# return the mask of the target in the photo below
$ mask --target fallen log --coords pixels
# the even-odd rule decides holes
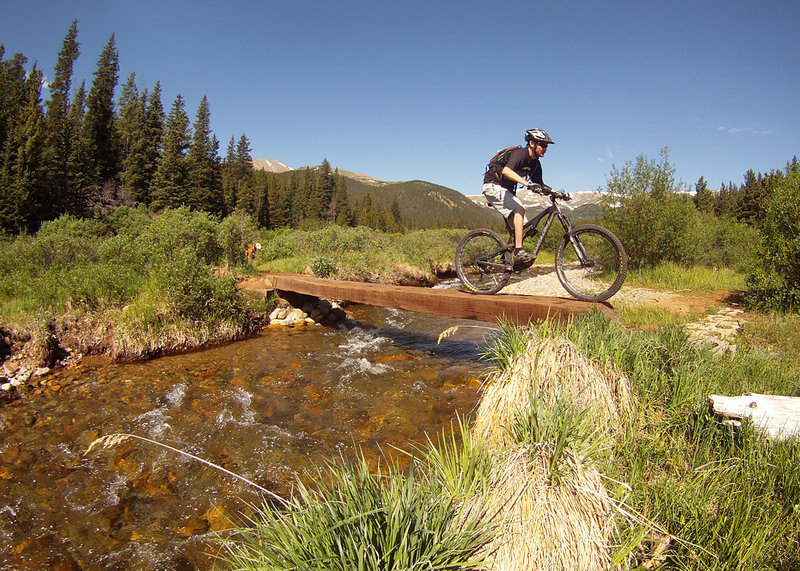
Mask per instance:
[[[709,399],[715,413],[727,419],[731,424],[740,424],[743,419],[749,418],[758,430],[775,439],[785,440],[794,437],[800,436],[800,398],[775,395],[764,395],[753,393],[747,393],[737,397],[729,397],[717,395],[710,395]]]

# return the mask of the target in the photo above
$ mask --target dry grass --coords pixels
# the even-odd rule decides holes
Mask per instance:
[[[513,442],[509,429],[516,415],[529,404],[532,390],[546,403],[566,400],[577,407],[592,409],[597,424],[620,429],[624,414],[630,407],[630,390],[626,378],[612,373],[610,366],[603,371],[583,357],[572,343],[563,339],[531,340],[523,355],[508,369],[494,378],[487,388],[480,404],[473,427],[474,436],[485,441],[495,457],[492,484],[488,492],[488,505],[499,512],[500,534],[488,549],[491,571],[605,569],[611,568],[610,549],[615,529],[615,504],[608,496],[599,471],[572,451],[566,451],[564,460],[569,468],[556,482],[551,478],[549,448],[519,446]]]
[[[570,458],[571,470],[556,486],[549,479],[548,460],[543,454],[532,455],[529,450],[521,447],[510,451],[495,465],[495,483],[489,493],[487,508],[491,511],[499,510],[498,525],[500,532],[488,549],[491,554],[489,569],[496,571],[535,570],[590,570],[608,569],[610,565],[609,548],[615,528],[614,523],[615,509],[607,494],[599,473],[595,468],[584,468],[576,458]]]
[[[583,356],[574,344],[563,338],[541,340],[533,338],[520,358],[514,360],[510,368],[489,380],[479,406],[472,432],[490,446],[499,450],[511,445],[511,438],[508,430],[514,417],[529,401],[531,390],[546,402],[553,403],[559,398],[572,403],[579,409],[591,408],[599,416],[597,422],[615,429],[620,428],[624,415],[630,408],[630,386],[627,379],[613,370],[610,366],[602,369]]]

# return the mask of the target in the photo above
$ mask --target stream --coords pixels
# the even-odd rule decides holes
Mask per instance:
[[[480,383],[487,370],[478,353],[489,324],[359,305],[347,309],[355,321],[348,327],[269,327],[253,338],[220,347],[133,364],[93,363],[91,359],[47,376],[47,387],[38,394],[28,393],[22,405],[0,408],[0,569],[92,570],[97,569],[208,569],[214,565],[218,533],[262,498],[253,487],[190,458],[143,441],[131,438],[85,453],[97,438],[116,433],[129,433],[169,445],[219,465],[287,498],[296,480],[309,481],[313,470],[329,459],[353,457],[360,450],[371,463],[385,462],[382,455],[404,458],[395,448],[408,449],[449,428],[456,414],[468,415],[478,402]],[[436,344],[440,332],[459,324],[457,333]]]

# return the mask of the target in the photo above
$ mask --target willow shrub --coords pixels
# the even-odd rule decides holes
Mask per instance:
[[[227,262],[239,248],[243,256],[248,227],[243,217],[233,216],[220,222],[213,216],[185,208],[169,209],[154,215],[144,207],[122,208],[96,219],[79,219],[67,216],[43,224],[34,236],[23,235],[0,242],[0,314],[5,322],[13,322],[24,328],[25,315],[55,317],[71,307],[88,311],[98,311],[130,304],[135,309],[122,317],[126,328],[152,329],[150,319],[166,320],[163,310],[154,307],[166,305],[173,316],[184,320],[171,329],[173,335],[182,335],[181,329],[194,323],[215,335],[214,331],[225,330],[224,339],[240,335],[248,326],[248,317],[233,278],[217,276],[211,266]],[[242,235],[239,239],[228,238],[230,234]]]
[[[749,295],[756,302],[768,308],[797,311],[800,307],[800,171],[795,170],[779,182],[774,191],[766,200],[764,221],[762,227],[763,238],[760,262],[752,268],[748,276]]]

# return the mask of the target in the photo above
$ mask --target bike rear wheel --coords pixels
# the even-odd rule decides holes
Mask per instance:
[[[497,233],[489,229],[478,229],[470,232],[460,241],[456,249],[455,264],[457,273],[464,286],[471,292],[479,294],[494,294],[504,287],[508,283],[512,271],[508,254],[508,244]]]
[[[598,225],[587,224],[572,227],[572,239],[569,234],[564,236],[556,251],[555,264],[558,278],[564,288],[574,297],[581,300],[597,302],[607,300],[620,290],[627,274],[628,260],[627,255],[620,241],[612,232]]]

